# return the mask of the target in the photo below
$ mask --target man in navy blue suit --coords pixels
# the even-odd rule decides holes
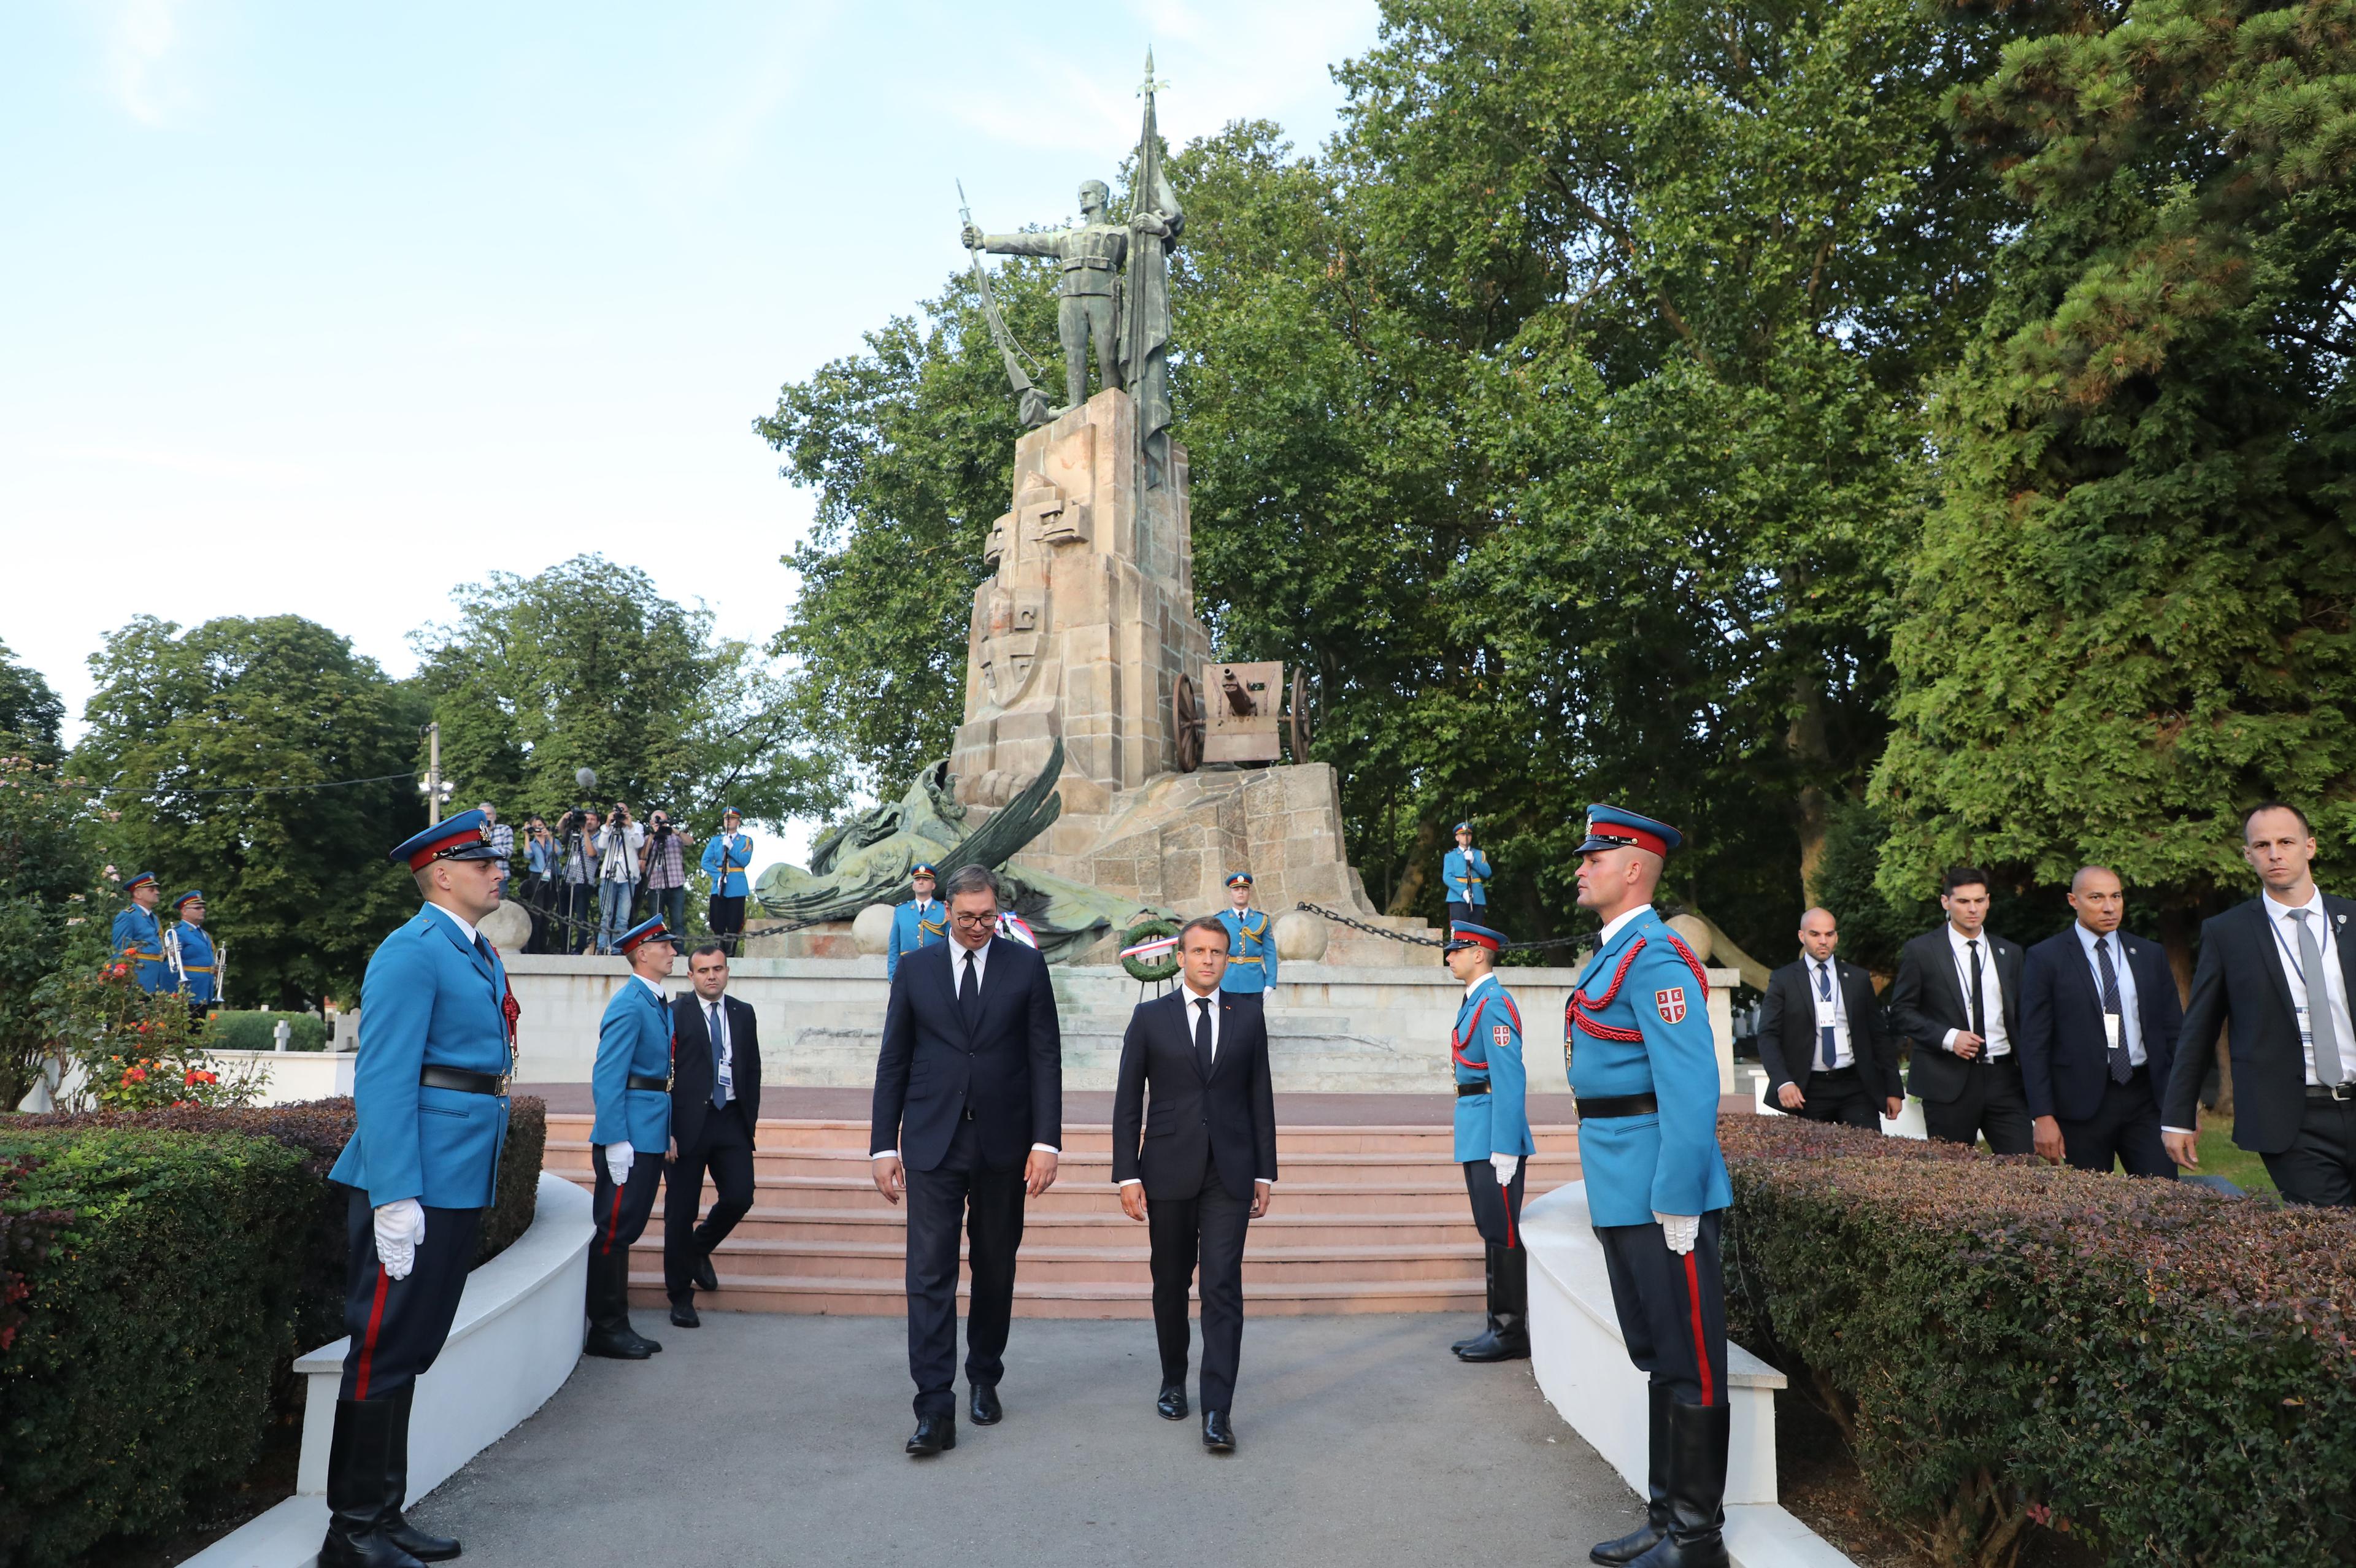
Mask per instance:
[[[973,1422],[991,1425],[1003,1416],[999,1396],[1025,1197],[1044,1194],[1055,1179],[1061,1134],[1061,1046],[1055,1007],[1044,963],[1035,949],[995,935],[1000,899],[997,878],[984,866],[957,868],[947,880],[950,941],[905,955],[893,976],[873,1093],[871,1147],[873,1179],[889,1202],[909,1201],[905,1272],[910,1359],[917,1425],[905,1450],[927,1457],[955,1446],[956,1307],[960,1228],[969,1231],[971,1284],[966,1368]]]
[[[2033,1126],[2035,1152],[2050,1161],[2107,1173],[2117,1160],[2130,1175],[2174,1179],[2175,1168],[2162,1144],[2160,1111],[2182,1018],[2175,982],[2159,945],[2121,932],[2125,903],[2122,881],[2108,867],[2086,866],[2076,872],[2068,899],[2077,916],[2071,927],[2029,949],[2023,966],[2019,1051],[2023,1092]]]

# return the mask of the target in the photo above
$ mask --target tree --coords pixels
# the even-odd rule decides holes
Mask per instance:
[[[16,661],[5,643],[0,643],[0,746],[11,746],[37,761],[53,763],[59,760],[63,703],[37,670]]]
[[[626,800],[638,811],[665,807],[682,827],[706,823],[716,832],[722,809],[733,805],[750,819],[771,821],[825,811],[838,799],[778,678],[745,642],[714,637],[710,610],[664,599],[646,572],[592,554],[574,558],[530,578],[502,572],[455,591],[458,618],[412,634],[423,663],[418,679],[441,725],[444,767],[467,798],[491,798],[512,821],[532,811],[552,816],[582,796],[573,776],[584,765],[597,772],[599,801]]]
[[[962,713],[966,648],[974,592],[983,578],[981,549],[991,523],[1011,506],[1013,446],[1022,431],[1001,357],[991,338],[969,273],[958,272],[916,317],[904,315],[864,336],[867,352],[827,363],[806,381],[783,386],[776,410],[753,428],[789,459],[782,472],[818,492],[817,519],[809,536],[784,559],[801,579],[802,592],[773,649],[796,660],[795,710],[809,733],[830,736],[836,778],[859,778],[880,797],[892,797],[924,766],[946,754]],[[994,272],[993,291],[1018,342],[1055,342],[1054,268],[1040,261],[1019,261]]]
[[[330,630],[295,615],[215,619],[182,635],[177,625],[144,615],[111,635],[91,663],[98,682],[73,766],[105,792],[105,848],[123,869],[154,869],[170,895],[193,886],[207,891],[213,932],[228,945],[230,1001],[293,1008],[354,994],[369,954],[416,905],[407,873],[387,863],[386,849],[425,824],[413,780],[418,731],[426,716],[423,701]]]
[[[112,909],[100,909],[88,895],[99,883],[100,863],[87,789],[59,770],[22,757],[0,758],[0,1113],[14,1109],[31,1089],[57,1036],[57,1007],[50,982],[78,934],[85,938],[112,921]],[[91,964],[105,951],[102,940],[82,944]]]
[[[2356,663],[2351,359],[2356,353],[2356,193],[2350,189],[2356,54],[2347,5],[2140,0],[2114,11],[2055,14],[2041,35],[2015,43],[1987,82],[1956,97],[1958,120],[1985,142],[2020,207],[2019,231],[1999,254],[1996,300],[1943,397],[1942,498],[1910,571],[1894,652],[1901,681],[1895,731],[1874,786],[1891,825],[1879,882],[1896,897],[1917,893],[1952,859],[1992,860],[2023,881],[2059,882],[2087,860],[2107,863],[2164,915],[2160,930],[2183,976],[2198,915],[2248,880],[2236,854],[2240,810],[2268,795],[2297,801],[2316,818],[2330,876],[2356,872],[2356,728],[2347,710]]]

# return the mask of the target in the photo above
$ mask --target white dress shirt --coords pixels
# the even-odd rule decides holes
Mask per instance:
[[[1945,928],[1961,995],[1967,1013],[1970,1006],[1972,962],[1968,942],[1977,942],[1984,1017],[1986,1027],[1984,1054],[1990,1061],[2011,1053],[2008,1034],[2004,1024],[2001,987],[1993,959],[1993,942],[1984,928],[1976,938],[1965,938],[1950,922]],[[1962,1029],[1948,1029],[1942,1042],[1951,1051]]]
[[[1650,904],[1640,904],[1623,912],[1604,925],[1599,935],[1597,948],[1598,953],[1609,947],[1615,936],[1627,923],[1651,909]]]
[[[2097,941],[2107,941],[2121,1002],[2121,1032],[2133,1067],[2143,1067],[2147,1061],[2140,1033],[2138,995],[2118,932],[2102,937],[2081,923],[2073,923],[2072,930],[2078,938],[2095,989],[2099,1009],[2101,994],[2101,965],[2094,949]]]
[[[457,928],[468,946],[474,946],[477,944],[478,933],[477,927],[444,906],[429,902],[426,907],[434,910],[448,920]]]
[[[660,1001],[668,1007],[668,998],[661,986],[656,982],[633,971],[631,978],[644,986]]]
[[[986,985],[986,974],[991,944],[985,943],[980,949],[969,949],[953,939],[950,944],[952,963],[952,990],[961,990],[969,959],[973,972],[978,994]],[[1060,1151],[1056,1147],[1035,1142],[1031,1147],[1035,1151],[1059,1155]],[[898,1148],[875,1151],[870,1158],[898,1157]]]
[[[1834,959],[1820,960],[1803,955],[1810,999],[1814,1008],[1815,1028],[1811,1036],[1811,1065],[1822,1055],[1822,1030],[1828,1026],[1833,1029],[1834,1058],[1831,1068],[1838,1070],[1854,1066],[1855,1059],[1839,974]],[[1822,992],[1827,985],[1831,993],[1828,999]]]

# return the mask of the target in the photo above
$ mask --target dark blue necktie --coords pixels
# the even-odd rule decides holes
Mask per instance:
[[[1212,1071],[1213,1060],[1213,1039],[1209,998],[1196,997],[1194,1003],[1198,1014],[1194,1035],[1194,1044],[1199,1068],[1206,1080]]]
[[[978,1023],[980,1013],[979,980],[973,950],[968,949],[963,953],[963,970],[958,990],[959,1008],[969,1029]]]
[[[2109,1072],[2114,1082],[2124,1085],[2131,1079],[2132,1066],[2125,1033],[2123,1001],[2106,936],[2098,936],[2095,950],[2100,974],[2102,1008],[2105,1014],[2118,1017],[2120,1021],[2115,1032],[2115,1041],[2107,1046]]]
[[[1836,1065],[1836,1047],[1835,1028],[1830,1022],[1820,1026],[1821,1069],[1828,1072],[1834,1070]],[[1820,962],[1817,967],[1818,993],[1823,999],[1829,1001],[1833,996],[1828,965]]]

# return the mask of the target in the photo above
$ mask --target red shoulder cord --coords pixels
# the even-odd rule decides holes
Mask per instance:
[[[1461,1040],[1452,1027],[1450,1044],[1451,1058],[1456,1064],[1473,1070],[1485,1072],[1489,1069],[1486,1061],[1473,1062],[1462,1053],[1462,1045],[1480,1037],[1480,1022],[1489,997],[1484,996],[1476,1008],[1470,1036]],[[1523,1031],[1517,1009],[1509,995],[1501,991],[1497,994],[1503,997],[1514,1020],[1515,1029],[1517,1035]]]
[[[1589,998],[1581,989],[1574,988],[1566,1005],[1565,1035],[1567,1045],[1574,1029],[1601,1040],[1627,1043],[1642,1042],[1642,1030],[1604,1024],[1587,1015],[1612,1004],[1634,960],[1644,948],[1647,939],[1640,937],[1634,941],[1620,961],[1609,987],[1601,997]]]
[[[1708,987],[1708,979],[1703,965],[1683,941],[1672,931],[1665,931],[1668,940],[1692,973],[1706,997]]]

